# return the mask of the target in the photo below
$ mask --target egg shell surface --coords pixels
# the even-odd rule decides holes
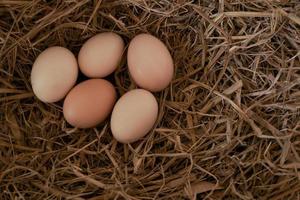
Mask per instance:
[[[117,102],[113,110],[111,118],[111,130],[113,135],[116,140],[122,143],[131,143],[136,141],[140,139],[146,135],[150,131],[154,125],[157,119],[158,111],[158,104],[155,98],[152,93],[146,90],[142,89],[134,89],[124,94]]]
[[[102,78],[107,76],[116,70],[121,60],[123,54],[124,48],[124,43],[122,38],[118,34],[111,32],[105,32],[96,35],[87,40],[83,45],[80,50],[78,57],[78,61],[80,69],[85,76],[92,78]]]
[[[69,93],[66,97],[64,102],[63,109],[63,113],[65,118],[68,123],[75,127],[82,128],[88,128],[95,127],[106,119],[110,114],[112,110],[116,100],[116,93],[115,89],[111,83],[106,80],[102,79],[89,79],[75,86]]]
[[[75,85],[78,75],[78,67],[77,62],[75,57],[71,51],[63,47],[58,46],[50,47],[40,53],[34,62],[31,73],[31,80],[32,88],[34,93],[38,99],[44,102],[51,103],[58,101],[64,98],[71,88]]]
[[[174,71],[174,67],[173,60],[169,51],[163,42],[157,38],[149,34],[139,34],[132,39],[129,45],[128,50],[127,58],[128,66],[129,71],[132,78],[137,85],[142,88],[153,92],[157,92],[162,90],[166,88],[170,83],[172,79]]]

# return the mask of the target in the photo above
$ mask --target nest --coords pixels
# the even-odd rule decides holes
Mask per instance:
[[[173,199],[298,199],[300,194],[300,124],[299,119],[300,95],[300,0],[221,0],[217,1],[153,0],[95,1],[87,0],[31,1],[0,0],[0,199]],[[33,95],[30,83],[31,67],[38,54],[49,46],[59,45],[69,48],[76,55],[84,42],[93,35],[106,31],[112,31],[120,34],[127,44],[136,34],[147,32],[156,36],[166,44],[172,54],[175,65],[175,75],[170,86],[162,92],[155,94],[160,106],[159,118],[152,131],[140,141],[129,145],[120,144],[113,139],[110,131],[109,120],[93,129],[73,129],[65,121],[62,114],[62,102],[47,104],[38,101]],[[108,78],[115,84],[119,95],[137,86],[129,79],[125,56],[115,75]],[[80,81],[86,79],[81,75]]]

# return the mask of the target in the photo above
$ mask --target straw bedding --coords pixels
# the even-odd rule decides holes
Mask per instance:
[[[120,1],[60,0],[56,1],[28,0],[0,0],[0,199],[207,199],[300,199],[300,123],[299,119],[300,95],[300,0],[206,0],[198,1],[172,0],[128,0]],[[62,103],[44,104],[34,97],[30,83],[30,72],[34,60],[41,51],[50,46],[59,45],[69,48],[76,56],[83,42],[95,34],[105,31],[113,31],[121,35],[127,44],[137,33],[148,32],[158,37],[167,45],[174,59],[176,73],[170,86],[162,92],[155,94],[160,106],[159,118],[152,131],[143,139],[130,145],[118,144],[112,137],[108,121],[92,129],[74,129],[65,122],[62,115]],[[115,84],[119,96],[136,87],[129,77],[125,55],[116,73],[107,79]],[[79,81],[87,79],[81,75]]]

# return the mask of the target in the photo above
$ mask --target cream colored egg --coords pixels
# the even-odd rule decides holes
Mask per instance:
[[[121,97],[116,103],[112,113],[111,120],[111,129],[112,133],[116,140],[122,143],[129,143],[134,142],[140,139],[146,135],[150,131],[154,125],[157,119],[158,113],[158,104],[155,98],[152,93],[143,89],[135,89],[128,92]]]
[[[58,101],[64,98],[68,92],[74,85],[77,79],[78,73],[78,67],[76,59],[72,52],[64,47],[55,46],[46,49],[37,57],[33,65],[31,73],[31,82],[33,91],[37,98],[44,102],[48,102],[49,103]]]
[[[127,58],[129,71],[132,78],[139,87],[146,89],[153,92],[160,91],[166,88],[170,83],[172,79],[174,71],[174,66],[172,58],[170,53],[164,43],[155,37],[149,34],[141,34],[134,37],[130,43],[128,49],[128,53]]]
[[[104,32],[106,33],[101,33],[94,36],[85,42],[80,50],[78,58],[79,66],[82,73],[89,77],[96,78],[101,78],[107,76],[115,71],[121,60],[124,49],[124,43],[122,39],[118,34],[111,32]]]

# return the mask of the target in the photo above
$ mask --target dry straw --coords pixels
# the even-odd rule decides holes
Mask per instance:
[[[199,1],[173,0],[130,0],[118,1],[62,0],[58,1],[26,0],[0,0],[0,199],[182,199],[300,199],[300,125],[299,121],[300,93],[300,0],[203,0]],[[70,128],[63,119],[60,102],[56,104],[43,104],[33,96],[29,80],[32,63],[38,54],[47,47],[57,45],[68,47],[77,55],[82,43],[95,34],[111,30],[121,35],[127,43],[137,33],[148,32],[160,38],[170,49],[175,62],[176,74],[169,88],[156,95],[160,105],[159,119],[152,132],[139,142],[129,145],[118,144],[111,136],[108,121],[94,129],[80,130]],[[110,79],[114,82],[120,95],[136,86],[129,79],[125,56],[120,68]]]

